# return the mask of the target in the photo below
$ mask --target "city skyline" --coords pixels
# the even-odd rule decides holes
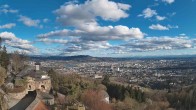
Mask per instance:
[[[121,0],[91,0],[87,1],[81,0],[70,1],[60,0],[33,0],[29,1],[25,0],[19,0],[15,1],[11,0],[0,0],[0,36],[3,40],[3,44],[5,44],[9,51],[12,52],[16,50],[25,52],[31,55],[60,55],[64,56],[79,55],[88,55],[102,57],[120,57],[143,56],[157,56],[180,55],[195,55],[196,53],[195,45],[196,41],[196,34],[195,30],[196,26],[196,11],[196,0],[183,0],[179,1],[175,0],[131,0],[127,1]]]

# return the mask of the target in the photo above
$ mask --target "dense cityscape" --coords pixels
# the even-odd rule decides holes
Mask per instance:
[[[191,85],[196,83],[196,58],[192,57],[194,58],[179,58],[173,59],[165,58],[167,59],[162,58],[152,59],[148,58],[140,60],[135,59],[128,59],[125,61],[103,61],[105,62],[99,61],[93,62],[85,61],[87,62],[69,61],[57,60],[41,61],[42,66],[46,67],[47,68],[55,68],[59,73],[63,74],[67,74],[74,73],[79,74],[84,77],[89,77],[96,78],[96,76],[101,76],[101,78],[105,75],[111,75],[109,76],[114,77],[117,82],[133,84],[138,84],[145,87],[149,87],[153,89],[179,89],[183,86],[186,86]],[[32,60],[31,64],[34,64]]]

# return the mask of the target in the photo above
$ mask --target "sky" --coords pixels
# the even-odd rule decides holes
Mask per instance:
[[[63,56],[82,55],[89,55],[99,57],[134,57],[157,56],[180,55],[196,55],[196,1],[194,0],[86,0],[88,1],[82,0],[0,0],[0,36],[3,40],[3,44],[8,48],[8,52],[15,52],[13,51],[25,52],[30,55],[56,56],[59,55]]]

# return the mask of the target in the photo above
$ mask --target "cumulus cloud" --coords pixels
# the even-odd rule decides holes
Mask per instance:
[[[158,16],[160,15],[156,16],[156,19],[159,21],[165,20],[167,18],[164,16]]]
[[[90,50],[94,50],[105,49],[110,48],[112,45],[107,41],[85,41],[78,38],[70,38],[69,40],[65,39],[52,39],[45,38],[37,40],[37,42],[52,43],[62,44],[58,46],[58,49],[56,49],[57,53],[60,53],[61,55],[70,54],[78,52],[86,51]]]
[[[77,52],[82,51],[93,50],[106,49],[111,47],[111,45],[106,41],[97,41],[99,42],[91,41],[83,41],[81,42],[77,42],[73,43],[73,42],[68,46],[67,47],[60,50],[61,51],[61,55],[66,54],[74,53]]]
[[[156,30],[168,30],[174,28],[180,28],[177,26],[173,26],[169,25],[165,26],[158,24],[154,25],[156,24],[151,24],[153,25],[149,26],[149,29]]]
[[[116,50],[121,50],[122,54],[124,52],[140,52],[147,51],[164,50],[181,49],[192,48],[194,47],[194,43],[193,40],[191,40],[186,37],[176,36],[178,37],[161,36],[163,37],[148,37],[144,39],[141,39],[131,40],[125,44],[117,46],[112,47],[111,49]]]
[[[170,29],[166,26],[161,25],[159,24],[155,24],[157,25],[152,24],[153,25],[149,26],[149,29],[156,30],[168,30]]]
[[[3,5],[1,5],[0,8],[0,13],[5,13],[3,14],[12,13],[18,13],[19,11],[15,9],[11,9],[9,5],[5,4]]]
[[[172,28],[177,29],[180,27],[176,25],[177,26],[167,25],[168,28]]]
[[[16,24],[14,23],[7,23],[9,24],[0,25],[0,29],[10,29],[16,26]]]
[[[10,46],[11,47],[22,50],[28,51],[28,53],[33,52],[37,51],[36,50],[36,48],[32,45],[30,41],[21,39],[15,36],[15,34],[11,32],[2,32],[1,31],[0,36],[6,45]]]
[[[157,15],[157,14],[156,10],[152,10],[151,8],[147,8],[143,10],[142,14],[137,15],[139,16],[143,16],[145,18],[150,18],[156,15]]]
[[[0,13],[6,13],[4,14],[11,13],[18,13],[18,10],[8,9],[2,9],[1,11],[0,9]]]
[[[143,38],[144,35],[139,28],[129,28],[126,26],[118,25],[120,26],[103,26],[105,27],[97,26],[92,26],[86,27],[85,31],[83,30],[73,30],[73,31],[65,29],[63,30],[54,31],[47,33],[38,35],[39,38],[44,38],[57,36],[56,37],[62,36],[63,37],[74,36],[78,36],[82,39],[85,40],[100,41],[115,40],[119,40],[119,39],[123,40],[131,38]]]
[[[158,15],[157,11],[150,8],[147,8],[143,10],[141,15],[140,13],[138,16],[139,17],[144,17],[145,19],[154,17],[157,19],[155,20],[161,21],[167,19],[165,18],[167,17]]]
[[[26,16],[24,16],[20,15],[18,21],[22,22],[24,25],[31,27],[38,27],[40,22],[40,20],[34,20]]]
[[[68,40],[60,39],[52,39],[45,38],[41,39],[38,39],[37,42],[51,43],[55,43],[64,44],[68,43]]]
[[[113,1],[105,0],[90,0],[92,1],[87,1],[82,4],[75,4],[78,2],[72,2],[66,3],[63,5],[58,9],[53,12],[57,15],[56,20],[64,26],[71,26],[75,28],[71,29],[65,29],[53,31],[47,33],[41,34],[37,36],[39,42],[58,43],[63,45],[63,48],[58,51],[64,52],[61,54],[72,53],[79,51],[91,50],[100,49],[107,49],[113,46],[108,43],[109,40],[124,40],[126,41],[130,39],[135,38],[139,39],[144,37],[145,34],[138,28],[125,26],[121,25],[113,26],[103,26],[99,25],[98,20],[109,21],[115,22],[116,21],[120,19],[130,16],[125,12],[131,8],[131,5],[127,4],[119,3]],[[55,39],[57,38],[61,37],[60,38],[62,39]]]
[[[124,11],[128,10],[131,6],[127,4],[117,3],[112,1],[104,0],[90,0],[92,1],[87,1],[83,4],[77,4],[71,3],[63,5],[58,9],[53,12],[57,15],[57,21],[61,22],[63,25],[70,26],[75,26],[80,27],[80,25],[97,24],[96,19],[96,17],[100,17],[104,20],[109,20],[114,21],[119,20],[119,19],[128,17],[128,14]]]
[[[175,0],[161,0],[166,3],[171,4],[175,2]]]
[[[149,37],[142,39],[132,39],[128,41],[127,40],[124,44],[118,45],[112,45],[107,41],[84,41],[80,39],[74,40],[69,40],[66,42],[61,44],[66,44],[59,48],[57,49],[61,55],[72,54],[76,53],[81,52],[92,50],[99,50],[101,49],[110,52],[112,52],[112,54],[126,54],[134,52],[144,52],[148,51],[165,50],[176,50],[183,49],[194,48],[195,46],[194,44],[196,40],[192,39],[188,39],[190,38],[186,36],[178,36],[174,37],[166,36],[162,36],[158,37]],[[56,41],[58,41],[57,38]],[[61,40],[60,38],[59,40]]]
[[[91,40],[96,41],[94,40],[101,41],[117,39],[122,39],[135,37],[138,38],[142,38],[144,35],[140,30],[139,28],[130,28],[126,26],[119,25],[115,26],[100,26],[98,22],[97,21],[97,17],[103,18],[101,19],[103,20],[107,20],[114,21],[119,20],[119,19],[128,17],[128,15],[125,11],[130,9],[131,5],[127,4],[112,2],[114,1],[104,0],[93,0],[89,1],[84,2],[86,3],[80,4],[75,4],[75,2],[70,2],[63,5],[58,9],[53,12],[57,15],[57,20],[61,23],[66,26],[71,26],[75,27],[75,30],[71,30],[65,29],[64,30],[52,31],[48,33],[39,35],[39,37],[61,36],[66,36],[64,37],[71,36],[77,36],[81,37],[81,39]]]

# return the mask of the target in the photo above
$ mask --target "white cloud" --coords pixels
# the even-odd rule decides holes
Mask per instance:
[[[170,4],[174,3],[176,1],[174,0],[162,0],[162,1],[167,3]]]
[[[176,15],[176,12],[171,12],[173,13],[167,13],[168,16],[172,17]]]
[[[80,51],[82,52],[83,51],[93,50],[106,49],[110,48],[112,45],[111,45],[106,41],[97,41],[99,42],[95,41],[97,42],[93,41],[80,41],[79,42],[71,43],[69,46],[65,47],[64,47],[58,51],[62,52],[61,53],[61,55],[66,54],[74,53]]]
[[[38,35],[37,38],[38,36],[40,42],[57,43],[58,43],[64,46],[59,51],[64,52],[61,54],[73,53],[79,51],[93,50],[100,49],[107,49],[113,46],[108,43],[109,40],[124,40],[126,41],[130,39],[135,38],[139,39],[144,37],[145,34],[138,28],[125,26],[121,25],[113,26],[103,26],[99,25],[98,20],[108,21],[112,21],[114,22],[123,18],[130,16],[125,12],[131,8],[131,5],[127,4],[117,3],[113,1],[105,0],[90,0],[92,1],[87,1],[82,4],[76,4],[76,2],[72,2],[66,3],[56,10],[53,12],[57,15],[56,20],[65,26],[71,26],[75,28],[71,29],[65,29],[53,31],[43,34]],[[61,37],[61,39],[56,39],[54,38],[58,38]]]
[[[147,8],[143,10],[142,14],[138,15],[139,16],[144,16],[144,18],[150,18],[156,15],[157,15],[157,14],[156,10],[152,10],[151,8]]]
[[[166,26],[165,26],[159,24],[155,24],[157,25],[151,24],[153,25],[149,26],[150,29],[155,30],[168,30],[170,29]]]
[[[149,37],[142,39],[131,40],[127,42],[128,43],[122,45],[116,46],[111,47],[111,49],[116,50],[121,50],[121,52],[131,53],[132,52],[139,52],[148,51],[165,50],[174,50],[181,49],[194,48],[194,40],[188,39],[188,37],[184,37],[178,36],[174,37],[166,36],[162,36],[158,37]]]
[[[179,28],[179,26],[175,26],[169,25],[166,27],[171,28],[175,28],[175,29]]]
[[[114,21],[119,20],[119,19],[128,17],[128,14],[124,11],[128,10],[131,6],[127,4],[118,3],[112,2],[114,1],[102,0],[94,0],[90,1],[86,1],[84,4],[77,4],[71,3],[63,5],[58,9],[53,12],[57,15],[57,21],[61,22],[63,25],[68,26],[72,26],[79,27],[85,25],[89,25],[89,24],[93,25],[97,25],[98,24],[96,21],[96,17],[99,17],[103,19],[104,20],[109,20]]]
[[[34,20],[28,17],[20,15],[18,21],[20,21],[27,26],[32,27],[38,27],[40,22],[40,20]]]
[[[9,46],[17,49],[22,50],[28,51],[28,53],[31,52],[35,52],[37,49],[32,45],[30,41],[21,39],[16,37],[14,33],[10,32],[2,32],[1,31],[0,36],[4,42],[5,44]]]
[[[66,26],[72,26],[76,28],[75,30],[68,30],[66,29],[57,31],[53,31],[45,34],[39,35],[39,37],[61,36],[78,36],[82,38],[80,39],[86,40],[101,41],[117,39],[125,39],[134,37],[138,38],[142,38],[144,35],[140,30],[139,28],[128,28],[130,27],[120,25],[116,26],[100,26],[97,21],[97,17],[103,18],[101,19],[103,20],[107,20],[114,21],[119,20],[119,19],[128,17],[128,14],[125,12],[130,9],[131,5],[127,4],[112,2],[114,1],[104,0],[93,0],[89,1],[84,2],[86,3],[80,4],[76,4],[72,2],[67,3],[63,5],[58,9],[53,12],[57,15],[57,20],[61,23]]]
[[[186,34],[184,33],[182,33],[178,35],[182,36],[186,36]]]
[[[156,19],[159,21],[165,20],[167,18],[164,16],[158,16],[160,15],[156,16]]]
[[[147,18],[151,18],[154,17],[157,19],[155,20],[161,21],[167,19],[165,18],[167,17],[158,15],[157,11],[150,8],[147,8],[143,10],[141,15],[140,13],[138,16],[139,17],[141,17],[142,16],[147,19]]]
[[[0,8],[0,13],[5,13],[3,14],[12,13],[18,13],[19,11],[15,9],[11,9],[9,5],[5,4],[3,5],[1,5]]]
[[[156,24],[151,24],[153,25],[149,26],[149,29],[156,30],[163,30],[176,29],[180,27],[177,26],[173,26],[169,25],[165,26],[158,24],[154,25]]]
[[[80,39],[92,41],[99,41],[116,40],[120,40],[118,39],[124,40],[132,38],[143,38],[144,35],[139,28],[129,28],[126,26],[119,25],[117,26],[103,26],[105,27],[97,26],[90,26],[85,28],[87,29],[79,30],[75,30],[73,31],[65,29],[63,30],[54,31],[44,34],[38,35],[39,38],[56,37],[62,36],[63,37],[67,37],[71,36],[80,37]]]
[[[36,40],[39,42],[50,43],[57,43],[64,44],[68,43],[68,40],[60,39],[54,39],[42,38],[44,39],[40,39]]]
[[[45,23],[49,22],[49,19],[45,18],[46,19],[43,19],[44,24]]]
[[[16,26],[16,24],[14,23],[7,23],[9,24],[0,25],[0,29],[10,29]]]
[[[18,10],[10,9],[2,9],[1,8],[0,13],[6,13],[4,14],[11,13],[18,13]]]

